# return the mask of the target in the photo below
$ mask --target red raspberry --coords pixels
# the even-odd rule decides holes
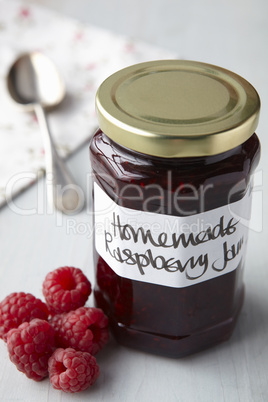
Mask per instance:
[[[7,345],[10,359],[16,366],[18,370],[26,374],[27,377],[39,382],[48,375],[48,360],[55,349],[54,331],[47,321],[38,319],[34,319],[30,322],[23,322],[18,328],[10,330],[7,337]]]
[[[57,389],[72,393],[82,391],[94,384],[99,375],[99,367],[96,362],[96,360],[90,353],[77,351],[71,348],[64,349],[58,348],[49,359],[48,366],[50,380],[54,388]]]
[[[87,352],[93,355],[97,354],[108,341],[109,337],[108,324],[108,319],[104,314],[102,310],[97,308],[83,307],[63,315],[62,318],[58,317],[58,322],[51,322],[51,324],[54,328],[56,332],[56,338],[59,346],[64,348],[71,347],[79,351]]]
[[[91,292],[91,285],[89,281],[80,269],[72,267],[65,266],[48,273],[43,284],[43,293],[50,311],[53,314],[57,314],[71,311],[84,305],[86,302]]]
[[[46,320],[48,319],[48,309],[45,303],[43,303],[40,299],[36,298],[31,294],[22,292],[17,293],[13,293],[7,296],[0,304],[0,336],[5,342],[7,339],[7,334],[10,329],[17,327],[24,322],[29,322],[34,318],[38,318]]]

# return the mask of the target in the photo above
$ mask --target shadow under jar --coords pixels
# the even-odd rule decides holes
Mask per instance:
[[[244,293],[243,274],[251,205],[252,175],[259,161],[260,145],[255,131],[258,120],[260,105],[258,94],[248,82],[239,76],[222,68],[202,63],[176,60],[143,63],[126,68],[110,76],[99,88],[96,99],[100,128],[93,137],[89,148],[94,180],[94,261],[96,272],[95,302],[109,317],[112,332],[119,343],[153,353],[174,357],[179,357],[205,349],[230,337],[243,302]]]

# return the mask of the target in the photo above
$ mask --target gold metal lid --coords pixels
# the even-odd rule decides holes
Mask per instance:
[[[117,72],[106,79],[99,88],[96,97],[96,106],[100,127],[104,133],[116,142],[123,146],[142,153],[163,157],[180,157],[214,155],[232,149],[247,140],[254,132],[257,126],[260,107],[260,100],[258,94],[251,84],[238,75],[219,67],[198,62],[177,60],[160,60],[133,65]]]

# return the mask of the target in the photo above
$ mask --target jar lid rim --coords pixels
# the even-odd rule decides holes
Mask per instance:
[[[235,73],[217,66],[199,62],[183,60],[157,60],[138,64],[125,68],[111,75],[100,86],[96,95],[96,109],[100,127],[105,134],[119,144],[136,151],[151,155],[172,158],[176,157],[203,156],[216,154],[227,151],[246,141],[254,132],[257,127],[260,109],[260,99],[258,93],[250,83]]]

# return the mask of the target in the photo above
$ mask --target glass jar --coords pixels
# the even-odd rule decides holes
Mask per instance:
[[[96,99],[100,128],[93,137],[89,148],[94,180],[94,222],[95,226],[94,261],[96,271],[95,302],[109,316],[111,329],[116,339],[122,344],[165,356],[180,357],[203,349],[230,338],[244,299],[243,273],[251,204],[252,175],[259,161],[260,145],[255,133],[261,104],[254,88],[240,76],[216,66],[191,61],[169,60],[143,63],[123,69],[109,77],[99,88]]]

